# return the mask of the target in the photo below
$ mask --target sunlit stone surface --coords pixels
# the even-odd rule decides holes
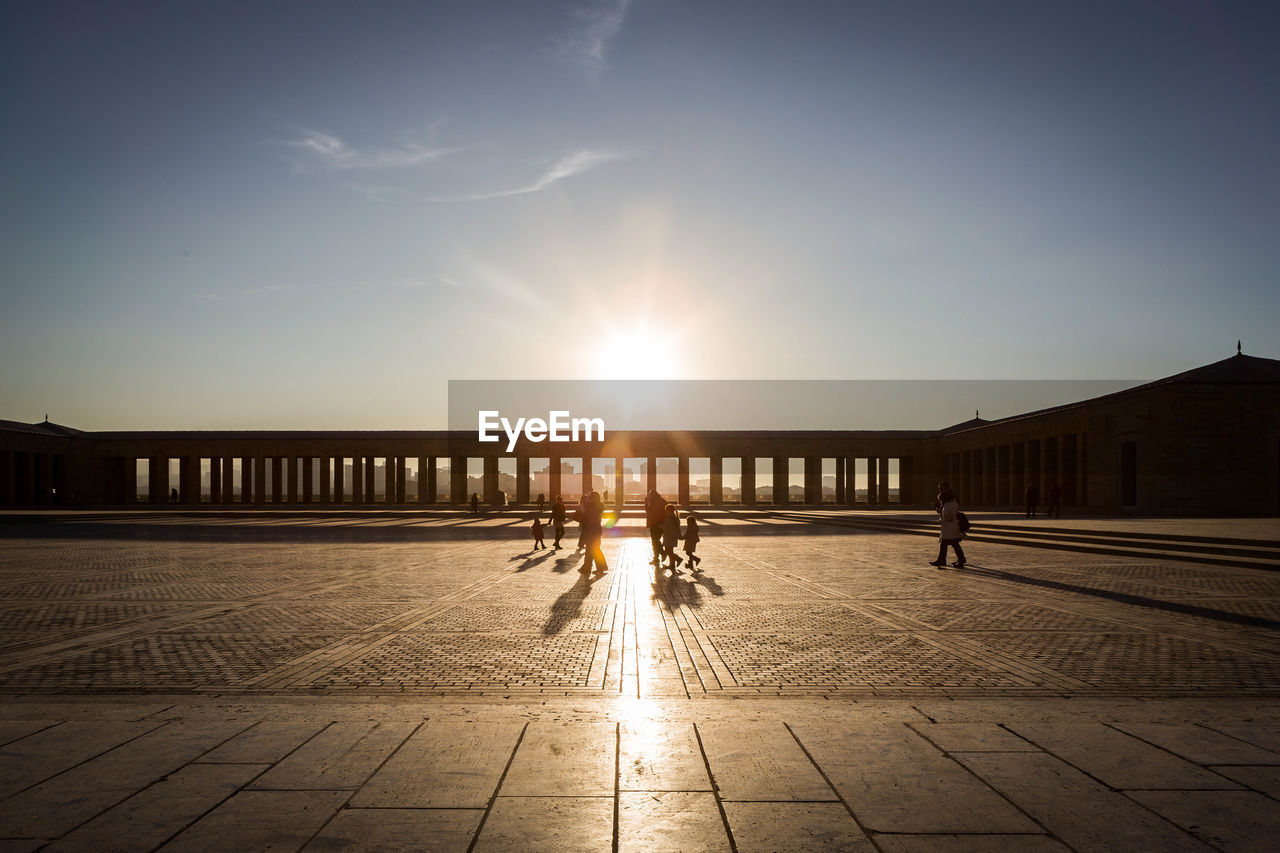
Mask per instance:
[[[6,849],[216,849],[647,850],[1131,850],[1266,849],[1280,830],[1280,575],[1275,521],[1178,521],[1176,541],[1165,522],[1065,520],[1058,549],[972,539],[967,571],[933,569],[933,538],[874,527],[744,512],[705,515],[701,572],[655,573],[635,519],[626,519],[604,545],[609,571],[585,575],[573,550],[529,552],[525,517],[402,513],[191,516],[152,513],[8,518],[0,528],[0,835]],[[1099,548],[1093,534],[1144,526],[1157,539]],[[992,527],[1019,520],[989,516]]]

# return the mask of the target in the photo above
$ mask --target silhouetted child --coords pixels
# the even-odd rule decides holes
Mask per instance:
[[[667,504],[665,510],[665,516],[662,529],[664,556],[669,560],[668,568],[675,569],[683,563],[682,559],[675,554],[675,549],[680,539],[680,524],[678,512],[674,504]]]
[[[532,535],[535,541],[534,550],[543,549],[547,547],[543,540],[543,525],[539,517],[535,517],[532,524],[531,529]]]
[[[697,545],[700,540],[698,521],[696,517],[690,514],[687,520],[684,541],[684,550],[691,568],[697,571],[696,566],[701,563],[701,558],[696,556],[695,552]]]

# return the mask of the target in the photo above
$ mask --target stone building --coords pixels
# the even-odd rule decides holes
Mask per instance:
[[[488,503],[530,504],[540,490],[574,496],[588,483],[606,482],[612,504],[634,500],[638,489],[624,478],[631,471],[679,502],[904,507],[929,507],[938,480],[950,481],[968,508],[1019,509],[1027,483],[1060,485],[1067,511],[1105,514],[1280,516],[1280,361],[1238,354],[1225,360],[1110,395],[993,421],[976,419],[944,429],[897,430],[612,432],[602,441],[547,445],[520,445],[509,455],[467,433],[440,431],[232,431],[86,432],[55,424],[0,421],[0,507],[168,505],[174,489],[180,505],[458,505],[476,491]],[[514,494],[500,490],[499,483],[514,483]],[[709,486],[691,491],[690,481]]]

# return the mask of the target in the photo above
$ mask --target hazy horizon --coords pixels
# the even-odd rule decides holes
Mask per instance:
[[[171,2],[49,2],[0,7],[3,215],[0,233],[0,418],[99,429],[436,429],[446,425],[448,381],[532,379],[1158,379],[1244,351],[1266,357],[1280,307],[1280,160],[1279,7],[1247,3],[806,2],[767,4],[626,0],[538,3]]]

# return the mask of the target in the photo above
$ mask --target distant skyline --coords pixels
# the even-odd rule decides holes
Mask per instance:
[[[449,379],[1154,379],[1244,352],[1274,358],[1280,285],[1280,10],[1274,4],[1167,2],[679,2],[672,0],[553,2],[50,2],[0,6],[0,288],[0,419],[53,421],[87,429],[443,429]]]

